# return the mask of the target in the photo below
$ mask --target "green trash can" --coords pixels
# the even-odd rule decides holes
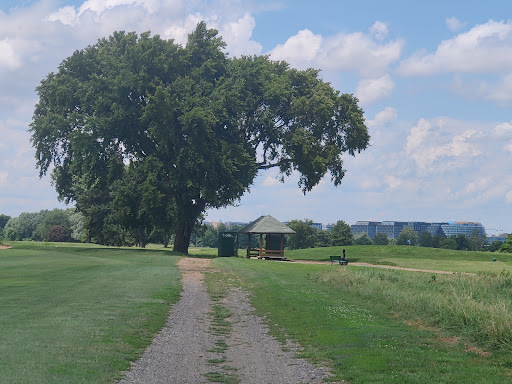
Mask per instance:
[[[218,251],[218,257],[227,257],[238,256],[238,241],[237,232],[229,231],[225,231],[223,232],[219,232]]]

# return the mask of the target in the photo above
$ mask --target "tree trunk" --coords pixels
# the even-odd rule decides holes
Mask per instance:
[[[196,202],[184,202],[177,201],[177,229],[175,237],[173,250],[188,255],[188,248],[190,243],[190,239],[197,219],[205,207],[204,201],[200,200]]]
[[[178,223],[177,232],[175,238],[173,251],[180,252],[188,255],[188,249],[193,228],[193,225],[188,224],[182,221]]]

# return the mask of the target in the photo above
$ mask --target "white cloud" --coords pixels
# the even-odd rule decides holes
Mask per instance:
[[[506,192],[505,198],[506,196],[506,200],[508,203],[512,203],[512,190],[510,190],[507,194]]]
[[[0,68],[4,68],[8,70],[17,69],[22,65],[22,61],[20,55],[16,52],[15,48],[15,41],[8,38],[4,38],[6,39],[0,40],[0,50],[2,53],[0,57]]]
[[[274,60],[283,60],[291,63],[299,68],[303,68],[311,65],[313,61],[317,58],[321,48],[323,40],[322,36],[313,34],[311,31],[306,29],[298,32],[298,34],[291,37],[282,45],[278,45],[272,50],[271,55]]]
[[[378,40],[382,40],[386,38],[389,32],[388,29],[387,24],[383,22],[377,21],[376,21],[370,29],[371,34]]]
[[[467,161],[482,154],[478,140],[479,132],[473,129],[462,128],[457,122],[446,119],[437,119],[433,121],[428,121],[424,119],[420,119],[417,124],[410,129],[410,133],[406,140],[406,155],[413,159],[420,170],[442,172],[453,168],[464,167]]]
[[[462,33],[451,39],[441,42],[435,53],[419,53],[403,61],[400,65],[400,73],[410,76],[415,75],[424,76],[439,73],[486,73],[490,72],[499,73],[510,70],[512,66],[512,21],[502,22],[491,21],[484,24],[477,25],[467,32]]]
[[[465,23],[461,21],[455,17],[453,17],[445,19],[446,26],[449,27],[447,28],[453,32],[457,31],[465,27],[466,23]]]
[[[504,149],[512,154],[512,141],[510,141],[505,145]]]
[[[235,21],[230,22],[226,24],[221,28],[220,33],[229,47],[228,50],[231,56],[249,55],[260,54],[262,49],[261,45],[251,40],[252,33],[255,27],[255,18],[248,14],[245,14],[244,16]]]
[[[388,97],[394,88],[395,85],[391,78],[387,73],[383,76],[378,78],[370,79],[364,79],[359,82],[358,87],[355,93],[356,97],[360,100],[360,103],[364,106],[369,105],[376,102]]]
[[[261,185],[265,187],[271,187],[276,185],[280,183],[279,182],[275,177],[270,176],[266,176],[264,180],[262,181]]]
[[[284,44],[276,46],[271,52],[271,58],[278,60],[285,60],[298,68],[315,67],[331,70],[337,70],[352,71],[366,77],[372,77],[383,76],[391,64],[399,59],[404,43],[401,39],[387,42],[381,41],[387,33],[387,28],[383,22],[374,24],[369,34],[362,33],[340,34],[333,36],[325,37],[315,34],[309,30],[303,30],[288,39]]]
[[[493,133],[498,137],[511,137],[512,135],[512,122],[505,122],[499,124],[494,128]]]
[[[384,110],[383,110],[377,113],[375,116],[373,120],[369,120],[366,122],[367,126],[371,128],[374,127],[380,127],[384,126],[397,119],[397,112],[395,108],[387,106]]]

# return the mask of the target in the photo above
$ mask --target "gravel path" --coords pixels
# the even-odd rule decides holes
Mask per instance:
[[[226,353],[229,366],[237,367],[237,375],[241,383],[254,384],[322,383],[324,378],[329,375],[327,370],[313,365],[304,359],[295,358],[300,346],[289,341],[285,345],[287,352],[283,351],[283,345],[268,334],[268,328],[261,318],[254,315],[247,294],[239,289],[229,295],[225,301],[227,306],[233,314],[231,318],[233,331],[227,341],[229,348]]]
[[[171,312],[165,327],[157,336],[139,361],[135,363],[120,384],[149,383],[185,384],[210,383],[205,374],[214,372],[233,376],[234,381],[243,384],[277,384],[320,383],[329,375],[326,369],[314,366],[304,359],[295,358],[300,347],[290,342],[285,345],[287,352],[283,352],[283,345],[268,334],[268,329],[262,320],[254,315],[247,294],[241,290],[232,291],[223,302],[233,314],[228,320],[232,323],[231,333],[223,337],[228,348],[222,353],[227,360],[217,365],[211,364],[211,359],[219,359],[219,353],[211,352],[219,338],[211,333],[209,314],[212,307],[212,303],[204,287],[203,274],[209,267],[211,261],[204,259],[183,258],[178,264],[183,274],[183,292],[180,300]],[[223,371],[222,366],[230,366],[229,372]]]

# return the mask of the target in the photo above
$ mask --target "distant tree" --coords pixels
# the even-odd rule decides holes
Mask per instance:
[[[69,230],[63,226],[59,225],[51,225],[46,234],[46,241],[53,242],[67,242],[71,240],[71,238]]]
[[[396,240],[396,244],[399,245],[409,245],[414,246],[417,244],[418,236],[417,232],[412,228],[408,227],[403,227],[403,228],[398,237]]]
[[[445,240],[445,236],[444,236],[440,234],[437,234],[433,236],[432,241],[432,247],[436,248],[440,248],[441,247],[440,245],[443,240],[444,238]]]
[[[316,235],[317,233],[317,242],[315,246],[318,247],[329,247],[331,244],[331,234],[329,231],[325,230],[317,230]]]
[[[505,243],[500,246],[499,252],[508,253],[512,253],[512,234],[510,234],[507,239]]]
[[[1,214],[0,215],[0,229],[3,229],[11,217],[7,215]]]
[[[312,226],[313,221],[308,219],[303,220],[293,220],[288,223],[288,227],[294,230],[296,233],[288,236],[287,241],[287,247],[290,249],[296,249],[313,248],[318,241],[317,234],[317,229]]]
[[[487,239],[485,233],[483,233],[477,229],[475,228],[472,232],[467,238],[468,248],[469,249],[473,251],[479,251],[483,250],[484,247],[487,242]]]
[[[376,245],[387,245],[389,244],[389,240],[386,234],[382,233],[376,233],[373,239],[373,244]]]
[[[490,252],[495,252],[499,251],[501,246],[504,244],[502,241],[496,240],[489,245],[488,250]]]
[[[55,226],[65,228],[68,234],[69,235],[71,226],[69,216],[65,210],[60,209],[56,208],[57,209],[47,212],[44,218],[37,228],[37,234],[39,239],[46,241],[53,241],[48,239],[48,233],[50,229]],[[70,240],[70,235],[67,239]],[[57,241],[63,241],[62,239]]]
[[[373,244],[372,241],[366,233],[364,233],[362,234],[354,240],[354,244],[359,245],[371,245]]]
[[[70,208],[65,211],[67,212],[70,224],[71,238],[76,241],[84,242],[86,239],[84,215],[80,212],[73,208]]]
[[[422,231],[419,237],[419,246],[424,247],[432,247],[433,245],[433,237],[430,232],[426,231]]]
[[[5,236],[10,240],[15,240],[19,241],[24,240],[34,240],[38,241],[42,240],[37,231],[38,226],[39,226],[48,212],[47,210],[43,210],[34,213],[26,212],[21,213],[18,217],[12,218],[7,222],[4,228]]]
[[[451,236],[450,238],[445,238],[447,237],[442,238],[439,243],[439,248],[449,249],[456,250],[457,248],[457,244],[455,236]]]
[[[353,235],[350,226],[342,220],[339,220],[331,229],[331,245],[336,246],[351,245],[353,242]]]
[[[457,247],[456,249],[459,250],[469,250],[470,248],[469,242],[465,235],[463,234],[459,234],[450,236],[452,238],[456,241]]]

